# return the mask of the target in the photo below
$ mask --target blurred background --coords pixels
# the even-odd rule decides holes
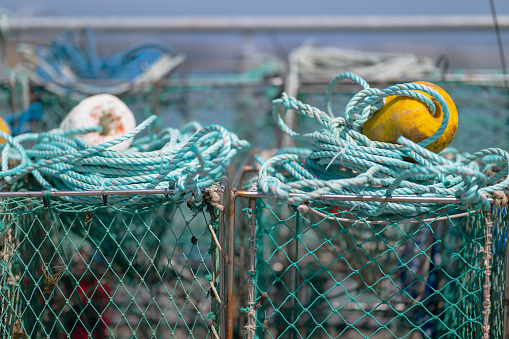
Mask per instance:
[[[291,146],[295,143],[277,130],[270,115],[271,103],[283,91],[323,110],[325,88],[334,76],[345,71],[356,73],[378,88],[401,82],[419,80],[442,81],[461,110],[460,129],[478,126],[482,115],[483,131],[465,130],[453,145],[469,151],[497,143],[509,148],[509,133],[500,127],[506,124],[507,103],[504,47],[509,39],[509,2],[499,0],[431,1],[310,1],[306,2],[261,0],[254,2],[241,2],[232,0],[163,2],[154,0],[136,1],[74,1],[48,0],[43,2],[6,0],[0,2],[0,59],[4,90],[0,96],[0,113],[10,124],[14,134],[57,127],[70,109],[86,96],[105,92],[117,95],[129,105],[139,123],[153,113],[160,117],[157,128],[178,127],[194,119],[204,124],[220,123],[260,147]],[[340,86],[333,100],[339,116],[343,115],[342,108],[359,88]],[[287,123],[297,129],[300,122],[290,114]],[[274,133],[275,138],[266,138],[260,131]]]
[[[306,1],[278,1],[262,0],[254,2],[228,0],[206,1],[160,1],[156,0],[134,1],[111,0],[70,1],[56,0],[34,1],[4,0],[0,4],[12,18],[67,17],[111,17],[126,18],[143,15],[149,23],[151,17],[167,16],[169,20],[180,17],[213,17],[238,18],[242,16],[284,18],[303,16],[319,17],[324,16],[344,16],[365,24],[367,16],[434,16],[491,15],[490,0],[442,1],[438,0],[420,1],[393,0],[389,1],[328,1],[324,0]],[[425,29],[421,31],[393,30],[367,30],[279,31],[275,30],[258,32],[253,32],[251,43],[259,50],[268,51],[284,58],[289,51],[306,41],[343,48],[398,53],[413,53],[435,59],[444,54],[448,56],[451,68],[500,68],[500,61],[496,36],[493,29],[476,30],[472,29],[439,30]],[[171,44],[175,49],[186,53],[188,63],[195,62],[201,65],[227,68],[232,66],[231,61],[239,57],[243,50],[242,32],[189,32],[165,30],[164,32],[126,32],[119,34],[98,36],[99,49],[112,52],[125,45],[148,39],[157,39]],[[41,30],[26,32],[17,32],[16,37],[19,41],[34,42],[47,41],[52,36]],[[496,11],[500,16],[509,14],[509,1],[494,0]],[[505,44],[509,38],[505,32],[502,37]],[[11,65],[14,59],[8,58]]]

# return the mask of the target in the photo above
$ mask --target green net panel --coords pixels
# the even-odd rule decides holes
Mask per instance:
[[[359,210],[341,211],[317,202],[297,207],[283,204],[270,204],[264,199],[252,199],[250,205],[245,208],[246,258],[242,265],[249,268],[244,274],[244,287],[249,297],[243,309],[246,318],[244,328],[249,338],[336,338],[482,338],[484,282],[483,249],[485,245],[485,218],[483,213],[458,210],[455,205],[441,207],[426,215],[418,215],[408,218],[396,216],[363,217]]]
[[[461,152],[474,152],[484,148],[495,147],[509,150],[509,131],[506,127],[509,117],[509,98],[507,89],[500,86],[481,85],[467,82],[446,82],[432,81],[447,91],[453,100],[457,108],[459,119],[458,128],[455,138],[450,146]],[[325,105],[325,99],[323,86],[313,86],[309,85],[300,87],[298,98],[301,101],[323,110]],[[358,87],[348,87],[343,89],[343,93],[335,93],[333,100],[336,116],[343,116],[345,106],[355,93],[359,91]],[[299,130],[309,131],[313,129],[307,125],[309,120],[305,119],[306,126],[302,126]],[[373,87],[382,89],[392,84],[373,84]],[[341,85],[337,89],[341,92]]]
[[[220,307],[217,299],[220,291],[218,249],[211,233],[217,231],[219,224],[217,210],[204,203],[191,205],[166,202],[163,197],[160,203],[119,208],[108,205],[82,205],[55,198],[43,202],[41,198],[3,198],[0,203],[1,244],[0,249],[1,284],[0,301],[0,337],[6,338],[218,338]]]

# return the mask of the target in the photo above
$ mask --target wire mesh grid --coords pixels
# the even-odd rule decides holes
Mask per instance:
[[[113,206],[82,205],[55,198],[42,200],[34,197],[3,197],[0,206],[2,237],[0,257],[1,275],[1,311],[0,332],[3,338],[218,338],[221,308],[220,304],[223,294],[220,283],[220,260],[217,236],[220,227],[220,211],[205,202],[187,205],[163,200],[159,203],[118,208]]]
[[[442,204],[429,214],[409,217],[397,216],[367,217],[357,210],[344,211],[318,200],[308,204],[296,206],[271,202],[261,196],[239,199],[238,206],[244,212],[236,219],[240,226],[239,281],[240,294],[246,296],[241,302],[240,308],[243,318],[238,324],[246,338],[481,338],[489,328],[490,311],[489,300],[495,306],[506,283],[502,273],[506,249],[492,252],[493,275],[498,270],[498,274],[491,282],[492,294],[486,292],[492,267],[484,264],[486,251],[492,247],[487,232],[486,213],[460,210],[457,204]],[[500,243],[506,237],[504,225],[507,221],[499,209],[495,209],[493,226],[494,246],[503,247]],[[500,307],[491,318],[491,333],[502,333]],[[235,194],[242,197],[244,192],[239,191]]]

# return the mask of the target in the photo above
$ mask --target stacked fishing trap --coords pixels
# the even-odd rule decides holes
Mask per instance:
[[[427,92],[443,106],[440,95],[414,84],[398,84],[381,91],[373,88],[356,75],[345,73],[336,77],[330,84],[326,94],[328,114],[286,95],[274,101],[273,115],[281,129],[295,139],[313,141],[312,147],[283,149],[267,159],[257,158],[261,165],[258,174],[237,187],[235,196],[243,199],[245,217],[240,219],[242,229],[241,241],[243,249],[241,281],[247,282],[241,294],[247,296],[241,309],[246,318],[242,322],[248,338],[369,337],[484,338],[502,333],[500,298],[504,286],[502,274],[505,264],[506,200],[508,153],[501,149],[486,149],[471,154],[460,154],[450,149],[444,153],[448,158],[433,153],[424,148],[438,138],[444,129],[418,144],[400,136],[397,144],[372,141],[360,133],[363,124],[381,108],[376,106],[388,95],[401,95],[415,97]],[[354,80],[364,88],[347,103],[345,118],[333,116],[330,103],[333,88],[344,79]],[[315,119],[324,129],[301,134],[290,129],[283,121],[284,114],[290,109],[301,115]],[[490,206],[496,200],[499,207]],[[248,172],[239,175],[249,178]]]
[[[0,337],[5,338],[388,338],[503,338],[505,307],[509,138],[504,127],[507,112],[506,90],[498,86],[441,82],[454,99],[459,112],[458,134],[451,146],[437,154],[425,148],[443,136],[452,114],[445,99],[433,88],[417,83],[384,84],[378,89],[356,74],[340,73],[324,92],[318,84],[302,82],[300,88],[285,83],[293,91],[282,93],[280,61],[261,55],[254,68],[241,73],[216,75],[174,74],[183,57],[161,45],[141,45],[107,59],[96,55],[94,37],[88,32],[86,49],[72,43],[70,35],[38,49],[23,50],[30,64],[13,76],[11,83],[0,88],[0,102],[12,127],[12,135],[2,132],[0,185]],[[444,114],[437,132],[417,143],[403,136],[392,142],[373,141],[363,134],[363,125],[383,108],[386,97],[407,96],[424,103],[432,114]],[[62,129],[61,121],[84,96],[105,92],[117,93],[141,123],[117,138],[96,145],[84,141],[88,133],[105,134],[104,125]],[[293,53],[287,82],[303,70],[320,80],[331,70],[313,71],[315,66],[342,67],[328,49],[324,64],[311,48],[303,48]],[[385,54],[383,61],[396,67],[404,60],[422,75],[434,76],[436,69],[426,60]],[[233,160],[252,146],[268,148],[280,145],[283,134],[294,139],[294,147],[251,153],[249,167]],[[367,67],[372,76],[381,75],[378,64]],[[334,111],[339,102],[347,104],[344,110]],[[414,76],[403,70],[394,77]],[[127,141],[131,142],[126,149],[114,150]],[[298,115],[292,124],[287,123],[293,113]],[[139,68],[142,61],[148,62],[148,69]],[[95,83],[100,75],[110,80]],[[239,170],[235,179],[229,167]],[[62,66],[67,58],[74,63]]]
[[[219,238],[219,224],[223,210],[224,175],[232,157],[248,148],[249,144],[218,125],[202,126],[193,122],[180,130],[170,129],[136,139],[130,149],[120,152],[108,148],[135,136],[155,121],[152,117],[121,137],[97,146],[86,144],[81,137],[88,129],[26,134],[12,137],[2,132],[8,143],[3,145],[2,154],[4,196],[1,201],[2,277],[0,330],[3,336],[17,338],[44,338],[69,337],[73,338],[174,337],[218,337],[221,308],[224,292],[219,280],[221,261]]]

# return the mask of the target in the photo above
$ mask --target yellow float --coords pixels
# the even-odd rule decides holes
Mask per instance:
[[[429,95],[420,91],[416,91],[425,95],[432,100],[436,108],[434,116],[431,113],[425,103],[417,99],[405,96],[390,96],[386,98],[385,105],[368,120],[364,123],[362,131],[370,140],[377,141],[395,143],[399,136],[403,136],[406,138],[418,143],[426,139],[435,133],[441,125],[443,117],[442,108],[437,101]],[[423,81],[418,81],[413,83],[427,86],[437,91],[443,98],[447,104],[449,111],[449,117],[448,124],[444,132],[437,140],[426,146],[427,149],[436,153],[440,152],[450,144],[456,133],[458,125],[458,116],[456,107],[453,101],[446,91],[435,84]]]
[[[0,130],[10,135],[11,135],[11,130],[9,126],[5,121],[5,120],[0,117]],[[6,140],[2,138],[0,138],[0,144],[6,142]]]

